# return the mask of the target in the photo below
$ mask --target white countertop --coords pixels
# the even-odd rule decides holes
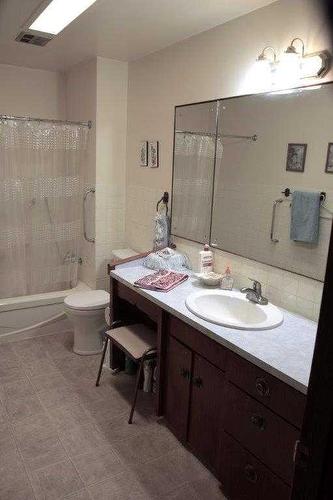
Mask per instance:
[[[283,324],[271,330],[253,331],[232,329],[211,323],[197,317],[187,309],[185,302],[186,297],[192,292],[202,288],[191,275],[188,280],[167,293],[144,290],[133,286],[133,282],[145,275],[154,272],[135,262],[119,266],[110,275],[159,306],[231,350],[305,394],[307,390],[317,329],[317,323],[283,309],[284,317]]]

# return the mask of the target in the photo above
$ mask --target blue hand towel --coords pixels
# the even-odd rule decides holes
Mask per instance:
[[[292,196],[291,215],[290,238],[295,241],[303,242],[313,244],[318,243],[319,231],[320,209],[321,200],[320,199],[320,192],[309,192],[295,191]]]

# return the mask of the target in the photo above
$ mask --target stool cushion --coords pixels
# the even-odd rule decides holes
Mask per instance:
[[[107,331],[107,335],[132,356],[135,360],[139,360],[148,349],[156,349],[156,332],[143,324],[134,324],[132,325],[124,326]]]

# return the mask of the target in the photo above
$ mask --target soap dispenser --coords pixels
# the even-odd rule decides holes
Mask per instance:
[[[233,288],[233,283],[234,281],[231,275],[231,271],[229,265],[226,269],[224,274],[221,280],[220,288],[224,290],[232,290]]]
[[[209,245],[205,243],[204,248],[204,249],[199,252],[199,272],[202,273],[208,273],[213,271],[213,253],[210,249]]]

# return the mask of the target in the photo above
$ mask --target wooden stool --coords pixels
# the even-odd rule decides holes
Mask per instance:
[[[100,379],[107,348],[109,341],[111,346],[114,344],[135,362],[139,363],[139,367],[136,380],[135,392],[128,422],[130,424],[132,423],[134,411],[136,403],[140,380],[143,369],[143,363],[148,359],[156,358],[157,353],[156,344],[156,332],[143,324],[132,324],[134,325],[123,326],[110,330],[105,333],[105,342],[100,365],[96,382],[96,386],[99,386]]]

